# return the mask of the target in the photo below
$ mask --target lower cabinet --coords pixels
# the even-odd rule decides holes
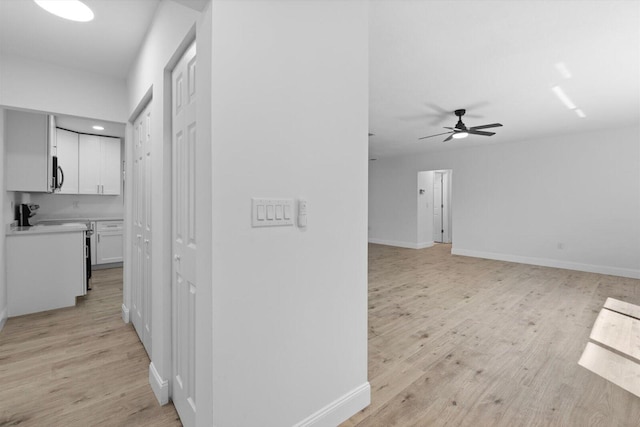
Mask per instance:
[[[39,234],[27,233],[8,235],[6,239],[7,285],[7,304],[9,317],[65,307],[74,306],[76,296],[86,295],[85,231],[67,232]]]
[[[96,221],[96,231],[94,236],[96,240],[96,250],[95,265],[123,262],[123,221]]]

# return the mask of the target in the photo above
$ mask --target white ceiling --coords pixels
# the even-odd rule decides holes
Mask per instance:
[[[95,20],[85,23],[69,21],[55,16],[42,9],[30,0],[0,0],[0,53],[14,54],[55,64],[121,78],[125,78],[140,48],[160,0],[83,0],[95,13]]]
[[[65,129],[81,133],[124,138],[126,129],[125,124],[121,123],[70,116],[57,114],[55,115],[56,123],[56,127]],[[96,130],[92,127],[96,125],[104,127],[104,130]]]
[[[371,157],[379,157],[533,139],[541,137],[638,124],[640,120],[640,1],[517,0],[374,1],[370,5],[370,132],[376,135],[369,138]],[[503,124],[492,137],[475,136],[443,143],[446,135],[418,141],[418,137],[445,132],[444,126],[454,126],[457,119],[452,112],[459,108],[468,108],[464,121],[467,126],[499,122]],[[587,116],[582,119],[562,104],[550,89],[559,84],[571,99]],[[573,75],[570,79],[563,78],[554,65],[562,61]],[[447,110],[450,115],[440,115],[440,110]]]
[[[371,0],[370,5],[370,131],[376,135],[369,138],[372,155],[377,157],[506,142],[630,125],[640,122],[640,0],[516,0]],[[32,0],[0,0],[0,53],[16,54],[52,63],[122,78],[127,75],[158,5],[159,0],[84,0],[97,16],[91,23],[76,23],[58,18],[41,9]],[[452,126],[457,122],[452,110],[466,107],[465,123],[469,126],[498,122],[503,124],[492,137],[472,136],[466,139],[441,142],[447,135],[418,141],[419,137],[444,132],[443,126]],[[582,119],[562,105],[550,89],[559,84],[587,117]],[[554,66],[563,61],[574,77],[564,79]],[[200,5],[202,0],[178,0],[187,6]]]

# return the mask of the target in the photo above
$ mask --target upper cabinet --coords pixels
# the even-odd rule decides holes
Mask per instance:
[[[79,167],[79,194],[119,195],[121,190],[121,143],[119,138],[106,137],[80,134],[79,139],[78,161]]]
[[[62,129],[56,129],[56,140],[58,164],[58,168],[59,179],[61,183],[60,194],[78,194],[79,190],[79,144],[79,135],[77,133]]]
[[[53,178],[52,161],[55,150],[55,138],[51,131],[53,124],[53,117],[46,114],[6,110],[6,139],[5,143],[6,157],[6,190],[10,191],[33,192],[52,192]]]

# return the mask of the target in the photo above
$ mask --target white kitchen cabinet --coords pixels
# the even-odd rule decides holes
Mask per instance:
[[[7,110],[6,115],[5,133],[6,173],[6,191],[35,192],[52,192],[52,168],[51,159],[55,149],[52,145],[51,127],[54,119],[46,114]]]
[[[58,165],[62,171],[62,175],[59,176],[59,179],[64,179],[59,194],[78,194],[79,190],[79,146],[79,137],[78,133],[62,129],[56,129],[56,143],[57,149]]]
[[[73,231],[37,234],[29,232],[7,235],[6,241],[7,249],[6,257],[7,265],[7,305],[9,317],[75,305],[75,298],[86,294],[85,231]]]
[[[96,265],[123,262],[123,221],[98,221],[96,224],[97,231],[96,252]]]
[[[121,190],[121,143],[119,138],[106,137],[81,134],[79,138],[79,194],[119,195]]]

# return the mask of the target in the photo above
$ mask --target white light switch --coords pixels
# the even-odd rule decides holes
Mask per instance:
[[[258,227],[281,226],[287,226],[295,224],[292,215],[294,203],[293,199],[278,199],[256,198],[252,198],[252,227]]]

